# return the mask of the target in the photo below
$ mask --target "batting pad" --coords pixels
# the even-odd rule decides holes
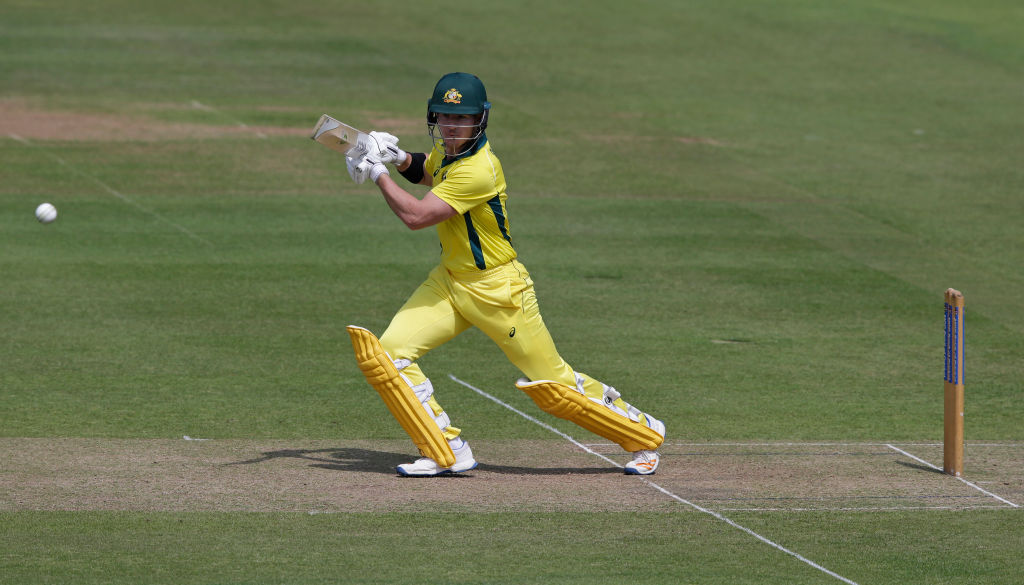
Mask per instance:
[[[551,381],[535,381],[519,380],[515,385],[524,392],[543,410],[557,417],[568,420],[600,436],[617,443],[627,451],[656,450],[664,440],[663,436],[642,422],[635,421],[612,410],[599,401],[591,399],[570,386]]]
[[[424,407],[407,382],[402,378],[390,357],[382,347],[377,337],[367,329],[349,325],[347,329],[351,337],[358,366],[364,374],[368,382],[380,395],[389,410],[412,440],[423,456],[431,458],[439,465],[446,468],[455,464],[456,460],[451,448],[434,419],[429,416]]]

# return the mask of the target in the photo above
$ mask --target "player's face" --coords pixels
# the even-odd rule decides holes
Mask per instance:
[[[465,144],[477,134],[480,116],[471,114],[448,114],[442,113],[438,114],[437,123],[441,133],[447,155],[453,156],[463,150]]]

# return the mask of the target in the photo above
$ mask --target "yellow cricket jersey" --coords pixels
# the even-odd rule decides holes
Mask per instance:
[[[438,149],[432,149],[424,164],[424,170],[433,176],[432,192],[459,213],[436,226],[442,249],[442,264],[451,272],[474,272],[491,268],[509,262],[517,256],[511,242],[506,205],[506,184],[501,165],[484,136],[473,153],[453,160],[445,159]]]

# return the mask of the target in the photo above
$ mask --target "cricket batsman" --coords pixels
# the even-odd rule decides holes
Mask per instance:
[[[574,369],[561,358],[541,316],[530,273],[517,258],[506,204],[508,196],[502,168],[485,133],[491,108],[482,80],[468,73],[448,73],[438,81],[428,102],[427,123],[433,147],[429,153],[407,153],[398,147],[398,137],[382,132],[370,132],[371,146],[362,153],[348,153],[348,172],[357,183],[373,180],[395,215],[413,231],[435,225],[441,246],[441,260],[399,310],[379,339],[362,327],[348,326],[359,367],[421,452],[422,458],[396,467],[399,475],[423,477],[469,471],[478,466],[468,443],[437,400],[431,382],[416,362],[419,358],[473,326],[484,332],[525,376],[515,384],[544,411],[574,423],[620,445],[633,456],[625,466],[625,474],[652,475],[659,466],[658,447],[664,442],[665,424],[627,403],[616,389]],[[421,199],[411,194],[392,179],[386,164],[392,164],[406,181],[429,188]]]

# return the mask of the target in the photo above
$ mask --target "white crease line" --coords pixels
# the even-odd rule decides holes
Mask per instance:
[[[888,444],[884,442],[864,442],[860,443],[850,442],[673,442],[665,442],[664,446],[739,446],[743,447],[758,446],[768,447],[791,446],[799,447],[806,446],[824,446],[831,447],[854,446],[858,447],[863,446],[884,446]],[[612,447],[618,447],[618,445],[611,443],[588,443],[589,445],[601,447],[605,446]],[[938,445],[942,443],[935,444],[931,443],[922,443],[922,445]]]
[[[184,227],[168,219],[156,212],[140,204],[116,190],[97,178],[72,166],[62,158],[18,135],[10,132],[9,137],[30,147],[37,149],[74,173],[91,181],[122,201],[157,219],[175,228],[195,240],[210,245],[214,245],[210,241],[196,234]]]
[[[1018,505],[995,494],[986,490],[975,484],[959,476],[952,476],[952,477],[981,492],[1014,508],[1020,508]],[[942,469],[926,461],[890,444],[887,444],[888,447],[914,460],[940,472],[945,473]]]
[[[665,446],[794,446],[798,447],[803,446],[888,446],[895,441],[881,442],[875,442],[868,441],[864,442],[665,442]],[[985,443],[967,442],[965,446],[974,447],[1024,447],[1024,443]],[[902,444],[912,446],[943,446],[942,442],[908,442],[896,441]],[[587,443],[587,445],[598,447],[619,447],[615,443]]]
[[[239,127],[245,130],[252,130],[247,124],[240,120],[231,116],[226,113],[211,106],[202,103],[196,100],[192,100],[191,103],[192,107],[198,109],[216,114],[234,123]],[[253,130],[256,136],[262,139],[266,139],[267,135],[257,130]]]
[[[671,492],[641,475],[639,479],[661,493],[698,511],[712,516],[772,547],[799,560],[812,567],[849,585],[858,585],[857,583],[842,576],[784,547],[716,512],[702,507]],[[619,468],[624,467],[604,455],[594,451],[570,436],[539,420],[517,409],[494,396],[459,379],[450,373],[449,375],[452,380],[464,386],[527,419],[560,436],[582,449]]]
[[[719,508],[720,511],[759,512],[826,512],[849,511],[881,512],[915,510],[957,510],[990,509],[1001,509],[1006,510],[1006,505],[991,505],[963,506],[914,506],[892,507],[840,507],[830,508],[826,507],[816,508]]]
[[[465,382],[459,379],[450,373],[449,377],[454,381],[501,405],[526,419],[567,440],[581,449],[602,459],[612,465],[621,468],[625,467],[602,454],[601,454],[587,447],[587,446],[568,435],[530,415],[525,413],[502,401],[496,397]]]

